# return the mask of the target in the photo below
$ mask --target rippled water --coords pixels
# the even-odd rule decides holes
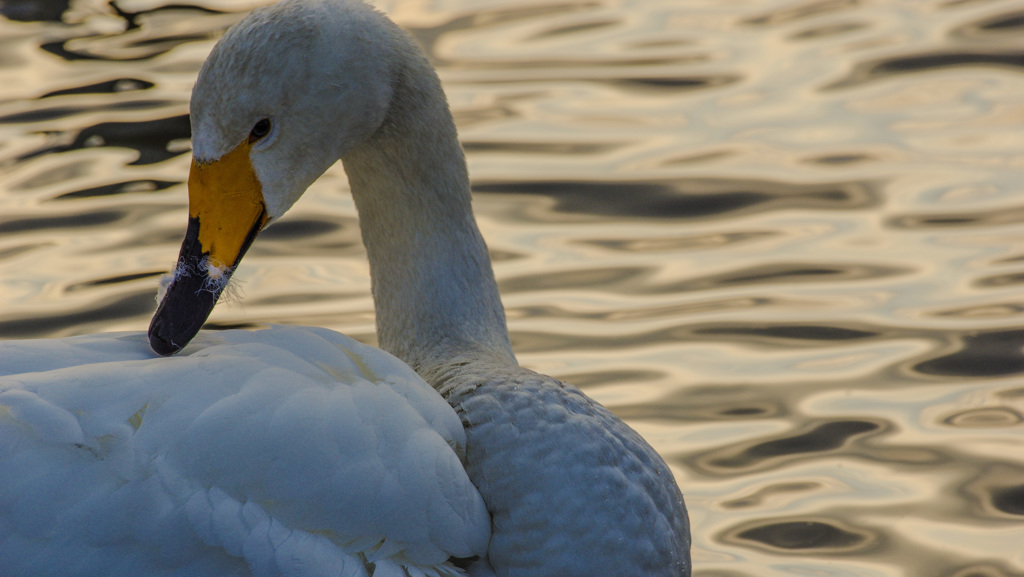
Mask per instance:
[[[381,5],[428,48],[447,88],[474,177],[477,214],[492,251],[522,364],[577,383],[632,424],[668,459],[686,494],[694,526],[694,573],[702,577],[799,575],[992,577],[1024,574],[1024,292],[1024,2],[969,0],[672,1],[394,0]],[[186,222],[187,102],[193,78],[216,36],[253,4],[214,0],[191,4],[159,0],[5,1],[0,6],[0,333],[6,339],[146,328],[158,277],[173,264]],[[247,326],[266,322],[322,325],[372,342],[373,316],[367,265],[343,171],[338,165],[319,181],[285,220],[262,235],[237,273],[241,296],[213,312],[212,327]]]

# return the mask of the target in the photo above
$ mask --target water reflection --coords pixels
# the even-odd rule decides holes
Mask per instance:
[[[0,321],[0,334],[14,338],[40,338],[66,336],[94,332],[101,332],[113,321],[120,319],[144,319],[151,315],[154,307],[154,293],[151,287],[147,287],[129,294],[122,294],[78,307],[73,310],[55,311],[46,316],[37,314],[28,316],[5,315],[5,319]],[[144,278],[164,274],[161,272],[137,277]]]
[[[0,5],[0,13],[5,18],[15,21],[49,21],[60,22],[63,14],[69,7],[70,0],[56,0],[45,2],[34,0],[11,0]]]
[[[877,205],[880,198],[876,186],[866,183],[797,184],[766,181],[744,181],[725,179],[700,179],[664,182],[546,181],[520,181],[504,183],[477,183],[472,190],[477,193],[509,193],[538,195],[555,199],[554,211],[576,215],[589,214],[618,217],[671,218],[700,218],[802,208],[823,210],[866,209]]]
[[[154,87],[154,83],[143,80],[131,78],[120,78],[92,84],[51,91],[40,96],[41,99],[59,96],[78,94],[97,94],[120,93],[143,90]]]
[[[791,521],[773,522],[740,527],[721,537],[722,541],[731,542],[740,546],[763,546],[776,553],[801,552],[813,549],[815,554],[849,554],[866,552],[878,546],[879,537],[871,532],[844,527],[836,520],[793,520]]]
[[[1024,422],[1024,416],[1014,409],[1006,407],[969,409],[950,416],[943,420],[944,423],[954,427],[977,428],[1010,427]]]
[[[698,460],[704,473],[709,474],[726,472],[735,469],[766,468],[769,461],[773,461],[772,466],[779,466],[778,458],[796,456],[806,453],[830,452],[841,448],[849,441],[862,435],[882,428],[881,424],[862,421],[835,421],[805,426],[805,431],[766,441],[761,441],[746,447],[730,447],[713,455],[707,455]]]
[[[997,52],[941,52],[911,55],[891,58],[859,64],[847,77],[827,86],[831,89],[849,88],[865,83],[882,79],[891,76],[914,72],[926,71],[965,66],[998,66],[1019,67],[1024,66],[1024,56],[1017,51]]]
[[[157,192],[178,184],[178,182],[153,180],[135,180],[98,186],[69,192],[58,195],[52,200],[68,200],[102,196],[109,196],[125,194],[136,194],[142,192]],[[135,164],[142,164],[140,161]]]
[[[650,1],[620,4],[589,0],[550,3],[381,0],[381,5],[427,47],[446,86],[474,179],[475,206],[489,243],[521,362],[579,384],[641,431],[669,460],[686,493],[694,521],[696,576],[989,577],[1024,574],[1019,525],[1024,512],[1024,463],[1016,451],[1024,423],[1021,236],[1022,26],[1021,2],[789,0],[743,3]],[[76,3],[17,0],[0,5],[0,336],[41,337],[146,327],[159,275],[173,264],[186,219],[189,88],[215,36],[243,15],[246,5],[217,0],[182,5],[127,2]],[[217,308],[210,328],[246,327],[275,322],[325,326],[374,342],[368,275],[355,212],[340,168],[320,180],[289,217],[265,231],[236,275],[244,296]]]
[[[918,364],[913,369],[925,374],[952,376],[1002,376],[1024,372],[1024,330],[1005,330],[986,332],[972,332],[959,338],[959,345],[956,351]]]
[[[120,9],[117,3],[108,4],[123,21],[124,31],[117,34],[89,34],[41,44],[40,48],[66,60],[79,60],[128,61],[152,59],[164,54],[183,44],[209,40],[211,33],[224,30],[239,19],[240,15],[226,14],[196,6],[165,6],[153,10],[134,13]]]
[[[16,161],[22,162],[41,155],[64,152],[83,148],[114,147],[130,148],[138,151],[138,157],[129,165],[141,165],[159,163],[186,152],[187,148],[171,146],[174,142],[190,138],[190,128],[187,114],[172,117],[138,122],[106,122],[86,127],[77,132],[70,143],[50,145],[19,156]],[[91,108],[57,107],[13,114],[0,117],[0,123],[35,122],[107,110],[135,110],[165,107],[175,103],[167,101],[127,101],[108,105],[96,106]]]
[[[661,403],[637,405],[621,405],[616,408],[616,413],[624,418],[660,420],[674,422],[733,421],[740,420],[786,418],[789,414],[788,405],[770,393],[747,385],[731,385],[723,383],[713,386],[695,387],[684,392],[664,396]]]

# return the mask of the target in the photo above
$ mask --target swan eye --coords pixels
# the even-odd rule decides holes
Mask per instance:
[[[256,142],[268,134],[271,128],[271,121],[265,118],[260,120],[255,124],[250,133],[249,140],[250,143]]]

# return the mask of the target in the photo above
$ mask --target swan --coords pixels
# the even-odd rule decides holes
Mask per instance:
[[[38,341],[7,341],[0,346],[0,573],[6,577],[137,576],[143,577],[304,576],[388,577],[455,576],[457,569],[449,558],[470,558],[486,550],[490,522],[485,506],[462,466],[466,436],[454,411],[408,367],[396,359],[331,331],[311,328],[275,327],[266,330],[202,332],[180,357],[155,359],[144,333],[114,333]]]
[[[465,160],[439,79],[416,43],[381,13],[358,0],[286,0],[251,12],[220,39],[199,72],[190,104],[193,142],[187,234],[147,334],[126,333],[3,343],[0,364],[0,567],[5,575],[199,575],[506,576],[690,576],[689,524],[681,493],[666,463],[635,431],[573,386],[517,366],[486,247],[473,216]],[[320,175],[340,159],[348,176],[370,265],[380,351],[321,328],[277,327],[253,331],[199,331],[258,232],[281,217]]]

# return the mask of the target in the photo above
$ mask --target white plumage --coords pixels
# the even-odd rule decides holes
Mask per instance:
[[[451,574],[448,556],[465,557],[485,553],[489,534],[489,516],[458,459],[465,449],[465,432],[451,408],[421,378],[394,357],[324,329],[276,327],[261,331],[203,332],[179,358],[155,357],[142,333],[126,333],[3,343],[0,375],[0,574],[5,576],[84,575],[194,576],[207,575],[367,575],[367,562],[379,561],[376,575],[405,575],[392,564],[406,567],[411,575]]]
[[[353,0],[287,0],[249,15],[218,42],[199,75],[191,103],[194,156],[189,184],[190,221],[176,270],[150,326],[149,343],[161,354],[174,354],[195,336],[246,248],[263,226],[281,217],[322,172],[340,158],[348,175],[371,268],[379,342],[393,356],[322,329],[276,328],[253,332],[202,333],[178,356],[156,359],[136,333],[1,344],[6,365],[0,396],[0,576],[177,575],[391,576],[448,575],[464,564],[474,577],[684,577],[690,574],[688,519],[680,492],[664,460],[626,424],[572,386],[519,367],[511,350],[502,307],[484,242],[473,217],[465,162],[439,80],[417,45],[385,16]]]

